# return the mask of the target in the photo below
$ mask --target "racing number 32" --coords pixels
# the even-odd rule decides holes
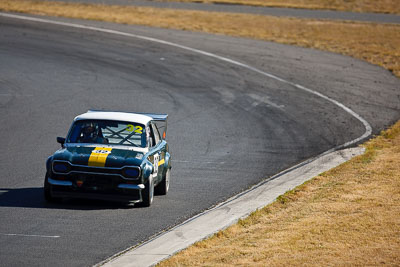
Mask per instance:
[[[131,124],[128,124],[126,130],[130,132],[134,131],[135,133],[142,134],[143,132],[143,128],[140,126],[135,126]]]

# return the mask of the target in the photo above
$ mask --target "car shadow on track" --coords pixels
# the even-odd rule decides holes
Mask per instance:
[[[97,200],[71,199],[63,200],[59,202],[55,203],[48,203],[44,200],[42,187],[38,187],[36,188],[16,188],[12,189],[8,188],[0,188],[0,207],[10,207],[33,208],[58,209],[83,210],[93,210],[116,209],[125,209],[140,208],[140,206],[127,203],[113,202]]]

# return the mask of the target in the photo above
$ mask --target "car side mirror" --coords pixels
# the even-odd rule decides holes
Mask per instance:
[[[57,142],[61,144],[61,147],[64,147],[64,144],[66,139],[62,137],[57,137]]]

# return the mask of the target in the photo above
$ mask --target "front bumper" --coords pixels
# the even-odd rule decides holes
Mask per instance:
[[[146,187],[142,184],[128,184],[124,183],[112,184],[97,184],[92,182],[87,184],[86,185],[84,181],[79,187],[76,181],[63,180],[59,180],[53,179],[49,177],[47,181],[50,186],[50,191],[52,196],[58,198],[74,198],[97,199],[112,201],[120,201],[139,202],[142,200],[141,191]]]

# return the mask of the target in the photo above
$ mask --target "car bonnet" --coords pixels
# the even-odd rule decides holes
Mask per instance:
[[[106,146],[100,146],[102,145],[94,146],[93,145],[87,146],[72,146],[70,145],[56,152],[53,157],[53,160],[67,161],[71,164],[76,165],[90,166],[97,167],[120,167],[129,165],[130,166],[139,166],[143,160],[143,156],[145,153],[144,149],[125,149],[120,147]]]

